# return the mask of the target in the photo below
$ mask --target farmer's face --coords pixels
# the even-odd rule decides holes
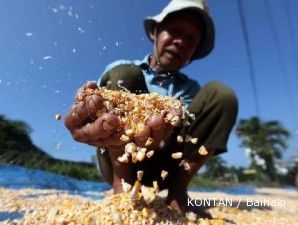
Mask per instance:
[[[178,71],[190,61],[197,47],[201,40],[202,36],[203,27],[199,20],[192,15],[183,12],[172,15],[163,23],[158,26],[155,31],[155,34],[152,34],[152,37],[156,46],[156,51],[159,57],[160,62],[160,66],[166,71]]]

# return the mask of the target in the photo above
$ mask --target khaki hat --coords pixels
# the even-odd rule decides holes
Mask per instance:
[[[149,39],[153,41],[150,35],[151,31],[154,29],[155,25],[160,23],[170,14],[178,12],[185,10],[192,10],[200,15],[204,26],[204,35],[201,42],[196,51],[192,59],[197,59],[202,58],[208,55],[212,51],[214,47],[215,35],[215,31],[213,21],[209,14],[208,7],[204,1],[205,0],[172,0],[162,11],[161,13],[152,17],[148,17],[144,19],[144,25],[145,31]]]

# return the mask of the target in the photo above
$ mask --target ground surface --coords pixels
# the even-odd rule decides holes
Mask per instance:
[[[216,192],[210,192],[206,193],[200,192],[190,192],[192,204],[203,205],[203,199],[205,199],[205,207],[209,198],[212,207],[214,201],[221,205],[207,209],[211,212],[213,217],[223,219],[232,223],[246,225],[298,225],[298,196],[297,191],[267,188],[256,189],[256,195],[233,195]],[[40,224],[40,221],[48,221],[53,213],[53,208],[67,209],[63,215],[72,216],[68,213],[73,213],[74,222],[79,218],[87,218],[90,214],[90,209],[96,209],[101,200],[93,200],[79,196],[69,195],[66,191],[56,190],[26,189],[12,190],[13,189],[0,188],[0,224],[30,224],[26,222],[36,221],[32,224]],[[231,199],[233,203],[232,207],[229,206]],[[255,201],[253,207],[251,200]],[[278,202],[279,199],[279,206],[275,206]],[[261,203],[267,206],[260,206]],[[76,224],[74,223],[65,223],[68,224]],[[72,211],[70,207],[74,207]],[[55,215],[58,214],[55,210]]]
[[[112,194],[108,190],[109,186],[103,183],[79,181],[74,179],[37,170],[31,170],[21,167],[0,164],[0,224],[55,224],[52,222],[54,217],[60,216],[56,224],[70,224],[74,225],[76,223],[63,223],[63,220],[74,221],[80,221],[85,225],[89,224],[96,225],[90,218],[101,218],[100,213],[104,205],[103,198]],[[245,187],[230,189],[220,189],[219,191],[207,192],[190,192],[190,204],[204,206],[208,208],[213,217],[223,219],[233,224],[250,225],[298,225],[298,189],[263,188]],[[162,198],[165,193],[161,193]],[[214,202],[218,205],[214,207]]]

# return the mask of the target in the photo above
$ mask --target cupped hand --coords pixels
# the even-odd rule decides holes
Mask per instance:
[[[100,116],[96,113],[104,108],[103,100],[100,96],[93,94],[86,96],[83,101],[79,101],[71,107],[66,116],[64,121],[65,125],[72,135],[72,136],[76,141],[88,144],[97,147],[120,146],[124,144],[120,139],[120,137],[123,133],[123,129],[120,124],[118,117],[111,113],[107,113],[103,112]],[[89,82],[79,89],[76,97],[82,95],[87,89],[94,90],[98,87],[95,82]]]

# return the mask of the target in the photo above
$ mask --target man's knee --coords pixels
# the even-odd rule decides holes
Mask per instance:
[[[122,88],[120,87],[124,87],[132,92],[137,92],[135,91],[140,90],[143,92],[147,92],[147,88],[145,83],[145,79],[141,69],[137,66],[133,64],[123,64],[115,67],[106,73],[103,77],[101,84],[101,86],[107,86],[108,89],[115,89],[117,90]]]
[[[208,89],[209,95],[213,97],[213,100],[218,107],[220,107],[225,110],[229,109],[230,110],[235,111],[236,114],[238,110],[238,99],[234,91],[230,88],[224,84],[220,82],[216,81],[212,81],[205,85],[205,88]]]

